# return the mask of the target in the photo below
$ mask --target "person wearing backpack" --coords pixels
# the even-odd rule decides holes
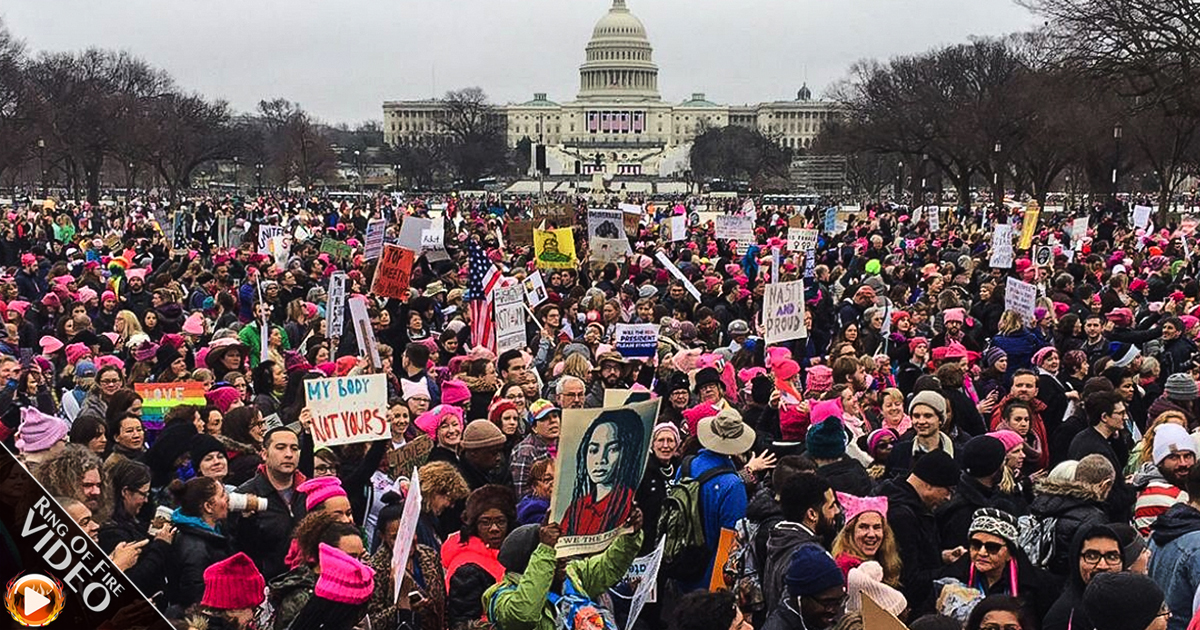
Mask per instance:
[[[745,517],[748,499],[745,485],[731,457],[748,452],[755,442],[756,433],[735,414],[723,412],[698,422],[697,436],[702,448],[694,458],[684,461],[676,481],[691,478],[699,481],[698,506],[706,552],[702,566],[706,568],[699,577],[679,578],[680,591],[687,592],[707,587],[711,580],[712,568],[722,528],[735,529],[737,522]],[[673,532],[670,528],[663,529],[660,521],[660,534],[667,534],[669,547]],[[671,511],[664,507],[664,517]]]
[[[558,626],[559,602],[563,600],[599,608],[594,602],[599,596],[619,582],[628,571],[641,545],[643,515],[636,505],[625,524],[629,532],[619,536],[602,553],[575,560],[557,559],[555,550],[561,531],[557,522],[546,525],[525,525],[514,530],[502,544],[498,558],[506,572],[502,581],[487,590],[482,598],[488,621],[498,630],[555,630]],[[562,627],[569,629],[576,628],[572,620],[562,620]],[[602,610],[607,622],[612,620],[611,613]],[[615,630],[605,623],[605,630]]]

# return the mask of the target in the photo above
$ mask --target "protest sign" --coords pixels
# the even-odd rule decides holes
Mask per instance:
[[[280,226],[260,225],[258,228],[258,234],[257,249],[258,253],[266,255],[270,254],[269,244],[272,237],[283,235],[284,228]]]
[[[358,347],[360,355],[368,356],[372,365],[377,369],[381,369],[382,365],[374,332],[370,321],[365,298],[349,299],[349,308],[351,316],[351,323],[355,332]]]
[[[173,255],[184,253],[189,249],[189,242],[191,238],[191,218],[190,213],[181,209],[172,214],[171,242]]]
[[[268,247],[269,252],[272,257],[272,266],[276,269],[281,271],[285,269],[290,255],[291,242],[290,237],[279,235],[271,238]]]
[[[861,596],[861,606],[862,628],[872,630],[909,630],[907,626],[891,613],[884,609],[867,594],[862,591]]]
[[[393,585],[393,603],[398,603],[400,599],[400,593],[407,567],[409,558],[415,539],[415,535],[421,511],[422,500],[420,486],[419,470],[414,470],[409,486],[393,546],[393,552],[391,560],[391,566]]]
[[[313,416],[312,433],[315,446],[332,446],[390,438],[390,430],[387,418],[387,377],[382,374],[365,375],[312,379],[304,381],[305,401]]]
[[[379,257],[382,251],[385,239],[387,222],[386,219],[377,219],[369,222],[366,229],[364,254],[365,260],[373,260]]]
[[[638,390],[619,388],[604,388],[603,408],[607,408],[618,407],[633,403],[644,402],[652,399],[652,393],[648,390],[643,388]]]
[[[514,247],[531,247],[533,244],[533,230],[536,226],[536,222],[532,220],[514,220],[508,221],[508,243]]]
[[[717,591],[729,587],[725,582],[725,573],[724,568],[736,543],[737,535],[735,530],[722,527],[712,569],[709,587],[709,591]]]
[[[748,246],[754,239],[754,223],[752,217],[737,215],[717,215],[715,222],[715,237],[720,240],[732,240],[737,242],[740,246]]]
[[[574,222],[576,212],[573,206],[566,204],[540,204],[533,207],[533,215],[534,219],[545,219],[560,223],[564,223],[569,224]]]
[[[805,314],[804,280],[773,284],[765,286],[764,303],[762,314],[765,344],[772,344],[806,337]]]
[[[1041,267],[1052,266],[1053,262],[1053,249],[1051,246],[1043,245],[1034,248],[1034,252],[1033,261],[1035,266]]]
[[[560,523],[562,534],[556,547],[557,558],[601,552],[619,535],[634,506],[634,500],[647,462],[652,427],[657,416],[660,400],[656,399],[613,408],[564,409],[555,468],[557,483],[551,498],[549,522]]]
[[[344,261],[350,258],[353,253],[353,248],[344,242],[327,237],[322,239],[320,248],[320,252],[327,254],[332,258],[338,261]]]
[[[658,344],[659,324],[616,324],[614,336],[614,349],[623,356],[629,358],[649,358],[655,355]]]
[[[788,249],[792,252],[807,252],[815,249],[818,241],[818,230],[809,228],[789,228],[787,233],[788,239]]]
[[[698,302],[701,298],[700,292],[694,285],[674,264],[666,255],[663,251],[656,252],[656,259],[667,269],[670,274],[681,281],[687,290]]]
[[[642,213],[640,206],[630,206],[630,204],[620,204],[622,211],[623,223],[626,235],[633,235],[635,238],[639,233],[641,225]],[[635,212],[625,209],[629,207],[637,208]]]
[[[401,224],[400,232],[396,241],[399,246],[414,252],[418,252],[422,251],[422,244],[424,232],[432,227],[432,220],[411,216],[405,216]]]
[[[389,297],[401,300],[407,300],[414,260],[414,252],[396,245],[385,244],[380,260],[375,270],[374,279],[371,290],[376,296]]]
[[[545,286],[543,277],[539,269],[525,278],[524,285],[526,299],[530,307],[535,307],[548,299],[548,295]]]
[[[393,478],[408,477],[412,475],[416,469],[425,464],[434,445],[432,439],[426,434],[422,432],[415,438],[406,442],[404,446],[390,450],[386,457],[389,471]]]
[[[206,405],[204,387],[202,383],[187,381],[166,383],[134,383],[134,389],[142,398],[142,423],[149,429],[159,429],[163,427],[165,414],[173,408],[184,405],[195,405],[201,407]]]
[[[546,269],[573,269],[579,266],[575,250],[573,233],[571,228],[559,228],[551,230],[533,230],[536,267]]]
[[[929,230],[932,232],[937,232],[940,228],[940,206],[926,206],[926,216],[928,223]]]
[[[835,234],[838,232],[837,227],[837,211],[836,207],[830,207],[825,210],[824,219],[824,231],[828,234]]]
[[[342,336],[344,320],[345,300],[345,284],[348,276],[343,272],[334,272],[330,276],[326,300],[326,312],[327,334],[332,338],[338,338]]]
[[[445,250],[444,241],[444,217],[437,217],[431,221],[430,227],[422,232],[421,247],[420,254],[425,256],[427,261],[433,262],[440,261],[449,260],[449,257]]]
[[[510,349],[518,349],[526,345],[526,327],[524,297],[524,288],[522,284],[514,284],[507,286],[497,286],[492,293],[493,297],[496,332],[496,344],[497,354]]]
[[[1134,228],[1147,229],[1152,211],[1152,207],[1141,205],[1136,205],[1133,210],[1132,221]]]
[[[771,276],[770,283],[779,283],[779,271],[781,264],[781,252],[779,247],[771,247]]]
[[[1083,244],[1083,239],[1086,237],[1089,225],[1089,218],[1086,216],[1077,218],[1072,221],[1071,234],[1071,239],[1072,249],[1077,251],[1081,249]]]
[[[1032,240],[1037,228],[1040,212],[1036,202],[1030,202],[1023,216],[1022,230],[1020,236],[1018,244],[1018,249],[1029,249],[1032,243]]]
[[[665,545],[665,536],[663,536],[653,552],[647,555],[634,559],[623,580],[633,591],[626,628],[632,630],[637,619],[646,603],[653,603],[657,601],[656,584]]]
[[[1013,264],[1014,255],[1012,243],[1012,228],[1011,224],[998,224],[994,226],[991,247],[991,254],[989,262],[989,266],[995,268],[1011,268]]]
[[[673,242],[685,239],[687,234],[686,217],[683,215],[672,215],[664,219],[660,225],[661,229],[661,237],[663,242]]]
[[[230,223],[230,219],[228,215],[223,212],[217,216],[217,247],[220,249],[226,249],[231,247],[229,237]]]
[[[788,218],[788,228],[804,228],[806,223],[804,215],[799,213],[793,215]]]
[[[1009,277],[1006,282],[1005,301],[1005,310],[1012,310],[1019,314],[1028,322],[1032,321],[1037,297],[1037,286]]]
[[[587,222],[588,226],[589,250],[591,259],[604,262],[617,262],[622,260],[631,252],[626,234],[626,230],[623,220],[623,213],[617,210],[589,209]]]

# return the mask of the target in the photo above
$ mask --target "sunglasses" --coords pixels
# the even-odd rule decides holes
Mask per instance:
[[[1006,549],[1007,546],[1003,543],[993,542],[989,541],[987,542],[977,539],[971,539],[969,542],[970,550],[977,553],[982,550],[986,550],[988,555],[997,555],[1001,550]]]

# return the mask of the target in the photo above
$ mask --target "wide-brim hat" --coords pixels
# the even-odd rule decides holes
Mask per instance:
[[[205,358],[205,363],[208,368],[215,371],[220,370],[220,366],[226,354],[231,350],[236,349],[240,351],[244,359],[249,357],[249,347],[235,337],[226,338],[214,341],[209,345],[209,351]]]
[[[752,447],[756,439],[756,434],[753,428],[744,423],[738,413],[727,409],[714,416],[701,420],[698,425],[697,432],[698,439],[703,447],[711,451],[725,455],[739,455],[744,453]]]

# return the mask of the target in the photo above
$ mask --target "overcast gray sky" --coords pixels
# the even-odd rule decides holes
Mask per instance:
[[[610,8],[609,0],[4,0],[0,12],[10,30],[33,50],[74,50],[92,46],[125,49],[170,72],[183,87],[228,100],[237,110],[252,111],[261,98],[290,98],[326,121],[354,123],[382,117],[382,101],[430,97],[458,87],[481,86],[495,102],[520,102],[541,91],[558,101],[573,100],[578,87],[578,68],[595,22]],[[1036,19],[1009,0],[628,0],[628,7],[645,23],[660,71],[660,89],[665,100],[679,101],[696,91],[719,103],[738,104],[791,98],[804,80],[818,95],[860,58],[885,58],[967,40],[969,36],[1000,35],[1034,27]]]

